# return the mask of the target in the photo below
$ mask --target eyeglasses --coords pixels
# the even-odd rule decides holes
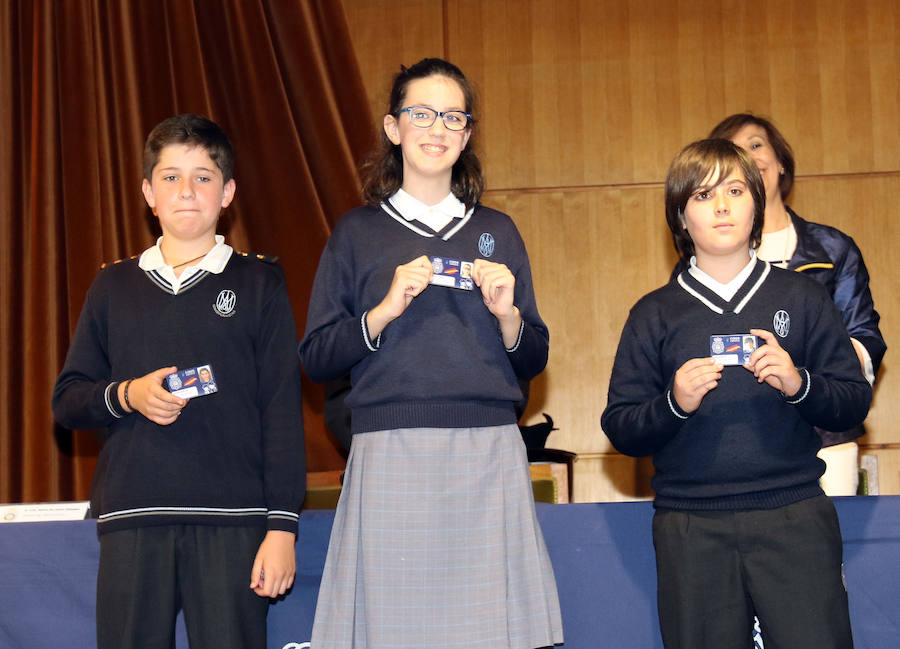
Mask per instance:
[[[446,129],[453,131],[462,131],[468,126],[470,121],[474,121],[471,114],[461,111],[454,110],[442,112],[437,111],[431,108],[423,106],[411,106],[397,111],[397,116],[403,112],[407,112],[412,125],[419,128],[428,128],[432,126],[437,118],[440,116]]]

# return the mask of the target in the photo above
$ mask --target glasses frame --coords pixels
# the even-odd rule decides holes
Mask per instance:
[[[397,110],[396,117],[403,113],[407,113],[411,125],[418,128],[431,128],[437,119],[441,118],[443,125],[447,130],[455,132],[461,132],[467,129],[475,121],[472,115],[466,111],[458,110],[450,110],[441,112],[427,106],[415,105]],[[419,125],[413,122],[413,118],[412,114],[414,110],[421,110],[429,112],[433,115],[432,121],[427,125]],[[454,128],[447,123],[445,116],[454,113],[464,115],[467,120],[466,124],[460,129]]]

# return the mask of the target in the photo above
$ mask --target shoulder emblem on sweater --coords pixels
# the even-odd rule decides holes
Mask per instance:
[[[109,266],[121,263],[125,261],[137,259],[138,255],[134,255],[132,256],[123,258],[108,262],[103,263],[100,268],[104,269]]]
[[[279,257],[274,255],[268,255],[260,253],[254,253],[243,251],[235,251],[235,254],[247,258],[256,259],[268,263],[276,263],[279,261]]]

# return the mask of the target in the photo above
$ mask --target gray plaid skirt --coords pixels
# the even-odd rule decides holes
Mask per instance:
[[[311,641],[311,649],[532,649],[562,643],[562,627],[556,584],[546,546],[535,513],[527,457],[517,426],[456,429],[397,429],[354,435],[320,588]]]

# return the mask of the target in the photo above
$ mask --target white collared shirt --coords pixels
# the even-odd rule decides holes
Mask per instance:
[[[166,263],[160,247],[163,237],[158,238],[156,244],[143,252],[140,257],[138,264],[141,269],[147,271],[155,271],[171,285],[173,294],[177,294],[181,286],[197,273],[205,271],[215,274],[221,273],[224,269],[233,252],[233,248],[224,243],[224,236],[215,234],[215,244],[202,258],[184,268],[179,276],[175,275],[174,268]]]
[[[695,256],[691,258],[689,272],[696,280],[715,293],[725,301],[730,301],[751,274],[756,261],[756,250],[750,249],[750,258],[746,266],[730,281],[724,284],[718,281],[697,267]]]
[[[426,225],[434,231],[439,232],[454,219],[459,219],[464,217],[466,213],[465,205],[451,193],[436,205],[430,206],[411,195],[401,188],[389,200],[393,207],[408,221],[416,220]]]

